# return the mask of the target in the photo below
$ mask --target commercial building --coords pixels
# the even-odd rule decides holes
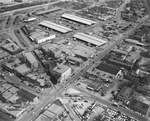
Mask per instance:
[[[12,87],[12,85],[7,83],[3,83],[5,84],[0,85],[0,92],[2,93],[6,91],[7,90]]]
[[[96,22],[83,18],[79,17],[75,15],[65,13],[65,15],[64,13],[61,17],[65,18],[66,19],[67,19],[81,23],[88,25],[91,25],[96,23]]]
[[[22,64],[14,68],[15,71],[23,75],[31,71],[31,69],[30,68],[25,65],[27,64]]]
[[[7,44],[6,44],[2,46],[2,49],[13,55],[19,53],[23,51],[19,46],[12,42]]]
[[[53,69],[53,70],[56,74],[60,76],[60,84],[62,82],[66,79],[71,75],[71,68],[69,66],[63,65],[58,65],[57,67]],[[58,81],[58,83],[59,83],[59,82]]]
[[[89,34],[80,33],[76,33],[73,37],[77,39],[91,44],[95,46],[100,46],[106,43],[108,42],[106,41],[101,39],[93,36],[87,35]]]
[[[55,104],[53,104],[48,108],[48,112],[49,111],[55,114],[58,114],[64,110],[63,107],[61,107]]]
[[[126,103],[131,95],[132,91],[132,88],[127,87],[123,87],[117,96],[117,98],[118,100],[123,102]]]
[[[62,53],[62,49],[59,47],[55,48],[52,48],[50,51],[50,56],[54,58],[56,58]]]
[[[125,39],[125,42],[127,42],[131,44],[134,44],[140,46],[144,46],[144,44],[136,40],[130,39]]]
[[[55,38],[57,36],[53,35],[48,35],[50,36],[40,38],[36,38],[35,40],[37,44],[43,43],[44,42],[49,41]]]
[[[43,53],[54,58],[56,58],[60,56],[62,52],[63,54],[64,52],[64,48],[67,48],[63,45],[60,45],[48,43],[44,45],[43,45],[41,49]]]
[[[83,60],[79,58],[73,56],[69,56],[66,58],[69,63],[75,65],[79,66],[83,64]]]
[[[49,43],[42,45],[42,48],[41,49],[44,54],[45,54],[49,53],[51,49],[58,47],[58,45]]]
[[[146,115],[149,108],[149,105],[142,102],[138,100],[134,99],[132,99],[129,104],[129,108],[134,111],[138,112],[143,115]]]
[[[0,109],[4,112],[5,112],[10,115],[14,118],[18,118],[25,110],[25,108],[18,108],[6,106],[2,109]]]
[[[106,74],[110,75],[116,78],[117,78],[123,74],[120,72],[122,72],[120,68],[120,67],[115,66],[111,64],[105,63],[100,63],[96,68],[96,69],[101,71]]]
[[[61,25],[59,25],[55,23],[48,21],[43,21],[39,23],[39,25],[47,28],[52,29],[54,30],[62,33],[66,33],[71,31],[73,30],[69,28]]]
[[[77,50],[73,50],[73,53],[76,55],[74,56],[80,58],[84,61],[87,61],[89,57],[90,56],[85,53],[81,51]]]
[[[48,41],[55,38],[56,36],[54,34],[50,35],[46,32],[44,31],[38,30],[40,31],[32,32],[29,37],[31,40],[32,41],[37,43],[38,44]]]
[[[16,94],[19,89],[15,87],[12,87],[8,89],[3,93],[2,94],[3,98],[5,98],[7,100],[11,97]]]
[[[0,85],[0,87],[1,97],[0,95],[1,100],[8,102],[12,102],[12,103],[16,104],[16,100],[17,100],[20,98],[17,96],[19,89],[15,87],[10,84],[6,83],[4,83]],[[0,105],[1,111],[5,112],[15,118],[19,117],[25,110],[25,108],[17,108],[12,105],[14,104],[11,104],[11,106],[1,102]]]
[[[116,57],[111,56],[113,57],[111,57],[109,56],[104,58],[105,61],[119,66],[125,68],[130,69],[128,70],[132,69],[134,65],[137,60],[132,61],[134,62],[129,62],[125,60],[120,59]]]
[[[38,62],[34,55],[30,52],[28,52],[24,53],[24,54],[26,61],[30,68],[38,68]]]
[[[30,33],[30,37],[32,40],[33,42],[34,40],[35,39],[41,36],[48,36],[48,33],[44,31],[37,30],[37,31]]]
[[[22,100],[26,101],[25,102],[29,101],[31,103],[36,104],[40,101],[39,100],[37,96],[23,89],[19,89],[21,90],[18,90],[18,96],[22,97]]]
[[[74,52],[75,51],[79,51],[85,55],[89,58],[94,56],[95,53],[94,52],[90,47],[89,49],[86,45],[86,47],[81,45],[79,45],[75,46],[72,50]]]
[[[64,106],[63,108],[62,105],[57,104],[58,100],[57,100],[49,107],[47,107],[49,108],[34,121],[49,121],[54,120],[54,118],[58,120],[61,120],[57,118],[64,110]]]
[[[8,52],[1,50],[0,51],[0,60],[8,57],[9,56]]]

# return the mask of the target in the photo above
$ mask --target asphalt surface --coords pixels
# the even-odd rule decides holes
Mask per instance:
[[[134,28],[127,32],[123,37],[118,40],[117,40],[111,45],[107,48],[101,52],[99,54],[96,58],[89,63],[89,65],[85,66],[82,70],[78,72],[70,79],[61,86],[57,88],[54,92],[50,92],[50,94],[48,96],[44,94],[41,93],[40,95],[42,95],[42,101],[39,105],[38,104],[36,108],[25,115],[21,118],[15,121],[30,121],[34,119],[34,118],[38,116],[42,109],[44,109],[48,104],[53,102],[55,99],[55,97],[67,87],[71,84],[80,76],[87,70],[96,62],[104,57],[106,53],[108,53],[112,48],[118,44],[130,34],[135,30],[140,27],[143,23],[145,21],[150,18],[146,18],[145,20],[142,20],[142,22],[137,24]],[[121,111],[130,116],[130,115],[135,118],[139,120],[140,121],[146,121],[145,118],[134,113],[129,110],[124,109],[119,107],[113,107],[110,102],[108,102],[105,100],[103,100],[97,97],[92,95],[95,99],[100,101],[100,102],[105,104],[106,105],[107,105],[112,108],[114,108]],[[30,92],[30,89],[32,93],[36,93],[36,92],[25,85],[20,83],[20,84],[22,87],[23,88],[29,89]],[[14,81],[16,80],[12,78],[14,77],[11,77],[7,76],[7,79],[8,77],[10,81]],[[18,28],[18,26],[10,29],[13,30],[16,28]],[[4,30],[0,31],[0,32],[4,32],[9,29]],[[37,7],[38,6],[34,7],[37,8]],[[18,81],[15,82],[18,83]],[[33,8],[32,6],[31,8]],[[26,7],[25,9],[27,9]]]
[[[47,97],[44,98],[39,106],[37,106],[35,110],[32,111],[21,119],[20,121],[31,121],[29,120],[33,119],[34,115],[32,115],[34,111],[36,115],[37,114],[40,112],[40,109],[46,106],[50,103],[52,103],[52,97],[54,98],[58,94],[61,92],[72,83],[87,70],[94,64],[92,63],[94,63],[103,58],[107,52],[108,53],[115,45],[116,47],[116,44],[118,44],[124,39],[131,33],[142,25],[145,20],[146,21],[148,19],[150,18],[148,18],[144,20],[143,21],[143,22],[142,22],[138,24],[132,29],[126,33],[126,35],[122,37],[122,38],[115,42],[99,54],[94,60],[89,63],[89,65],[85,66],[84,69],[76,74],[69,80],[63,84],[63,85],[56,89],[56,91],[52,94]],[[133,113],[133,114],[132,118],[134,116],[135,119],[143,119],[138,121],[146,121],[146,119],[141,116],[137,115]],[[117,109],[122,111],[126,113],[124,114],[132,114],[131,111],[127,110],[117,107]],[[103,101],[102,101],[103,100],[99,98],[95,98],[101,101],[100,102],[105,103],[103,104],[110,105],[111,107],[111,103],[106,101],[107,100]],[[112,108],[114,108],[113,106]]]

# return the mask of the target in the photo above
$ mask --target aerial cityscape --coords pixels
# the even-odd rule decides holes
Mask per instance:
[[[0,0],[0,121],[150,121],[150,15],[150,8],[148,8],[149,1],[139,0]]]

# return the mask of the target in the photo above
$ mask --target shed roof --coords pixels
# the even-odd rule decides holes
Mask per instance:
[[[39,25],[44,26],[48,28],[50,28],[54,30],[58,31],[62,33],[66,33],[70,31],[71,31],[73,30],[69,28],[61,25],[59,25],[55,23],[48,21],[41,21],[43,22],[39,23]]]
[[[98,46],[102,45],[106,43],[107,42],[99,38],[92,36],[82,33],[77,33],[72,37],[75,37],[76,38],[84,41],[92,44]]]
[[[83,18],[70,14],[65,13],[65,15],[64,13],[61,17],[69,19],[75,21],[79,22],[84,24],[91,25],[95,23],[96,23],[96,22]]]

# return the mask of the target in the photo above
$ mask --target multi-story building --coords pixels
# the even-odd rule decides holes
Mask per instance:
[[[131,95],[132,91],[132,88],[127,87],[123,87],[117,96],[117,98],[118,100],[123,102],[126,103]]]
[[[38,62],[34,55],[30,52],[28,52],[24,53],[24,54],[26,61],[30,68],[38,68]]]
[[[56,74],[60,76],[60,79],[58,83],[60,83],[64,81],[66,79],[71,75],[71,68],[68,66],[61,64],[63,65],[60,65],[53,69]]]

